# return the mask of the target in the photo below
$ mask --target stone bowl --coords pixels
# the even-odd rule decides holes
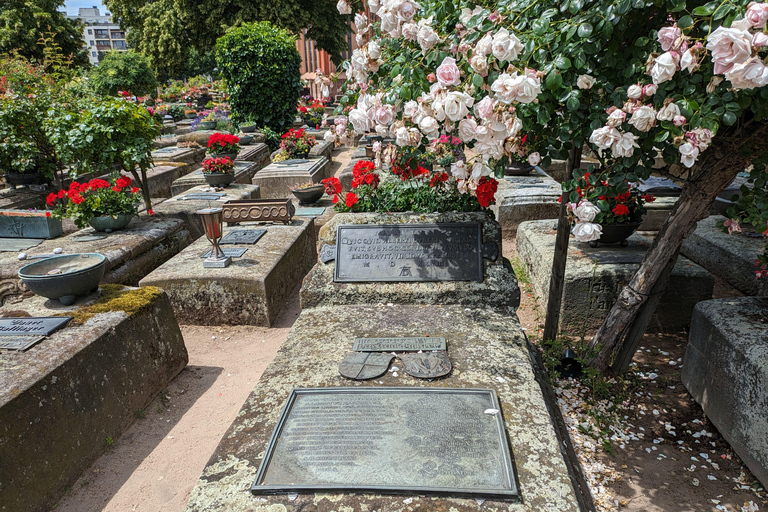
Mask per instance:
[[[325,188],[323,184],[319,184],[314,186],[309,187],[298,190],[292,190],[293,195],[297,198],[302,205],[307,204],[314,204],[323,196]]]
[[[234,172],[230,173],[202,173],[205,180],[210,186],[219,187],[225,187],[230,184],[235,180],[235,176]]]
[[[77,253],[73,254],[54,256],[26,265],[18,271],[18,275],[26,286],[34,293],[50,299],[57,300],[66,306],[74,303],[77,297],[97,290],[106,268],[106,257],[97,253]]]

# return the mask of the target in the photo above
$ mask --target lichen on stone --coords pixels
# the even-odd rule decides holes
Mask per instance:
[[[73,316],[72,324],[82,325],[97,314],[118,311],[124,312],[129,316],[145,311],[162,295],[163,291],[156,287],[129,288],[119,284],[104,284],[100,286],[101,296],[92,304],[83,306],[74,311],[64,313],[58,316]]]

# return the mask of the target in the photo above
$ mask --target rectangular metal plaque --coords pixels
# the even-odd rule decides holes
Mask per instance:
[[[0,238],[0,252],[19,252],[39,245],[46,240],[42,239],[9,238]]]
[[[219,200],[227,194],[225,193],[191,193],[176,199],[180,201],[185,200],[202,200],[215,201]]]
[[[255,244],[268,230],[258,229],[248,230],[242,229],[244,230],[233,230],[229,232],[221,239],[220,244]]]
[[[37,335],[47,336],[66,325],[73,317],[65,316],[67,317],[14,317],[0,318],[0,336]]]
[[[353,351],[360,352],[387,352],[445,350],[446,350],[446,340],[442,337],[399,337],[395,338],[355,338],[353,347]]]
[[[515,499],[518,495],[514,466],[506,437],[504,422],[500,412],[488,415],[487,409],[501,410],[496,394],[489,389],[415,388],[314,388],[293,390],[278,421],[251,489],[254,494],[325,491],[380,492],[392,494],[426,494],[493,499]]]
[[[336,259],[334,281],[339,282],[471,281],[483,281],[482,235],[480,223],[442,223],[435,224],[359,225],[340,225],[337,230]]]
[[[236,258],[234,257],[242,257],[244,253],[249,249],[246,248],[221,248],[225,256]],[[200,258],[207,258],[211,256],[212,249],[204,253]]]
[[[25,351],[33,346],[40,341],[45,338],[45,336],[41,336],[0,336],[0,350],[4,350]]]
[[[644,256],[644,252],[632,251],[626,253],[627,249],[623,247],[616,247],[611,249],[601,249],[585,251],[586,256],[595,261],[598,265],[605,264],[640,264]]]
[[[327,207],[297,207],[296,209],[295,216],[316,217],[321,216],[325,211]]]

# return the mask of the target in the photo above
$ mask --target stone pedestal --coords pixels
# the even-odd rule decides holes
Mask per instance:
[[[33,317],[60,315],[71,315],[84,322],[82,326],[74,321],[24,352],[0,351],[0,494],[2,509],[8,512],[39,512],[52,510],[55,503],[108,446],[107,438],[116,439],[135,420],[138,411],[147,407],[153,399],[187,364],[188,355],[168,298],[158,289],[138,291],[134,289],[123,292],[122,298],[135,308],[133,312],[124,312],[117,303],[105,303],[110,312],[96,314],[86,321],[82,307],[93,301],[99,292],[83,297],[74,306],[67,306],[36,296],[0,308],[0,316],[18,316],[23,313]]]
[[[192,169],[192,165],[180,162],[164,162],[157,163],[147,171],[147,175],[149,194],[151,198],[165,198],[173,196],[172,185],[174,181],[188,174]],[[140,185],[135,181],[130,173],[123,173],[133,180],[132,186],[139,187]],[[108,179],[105,175],[103,178]]]
[[[572,335],[595,332],[615,301],[621,289],[630,279],[639,266],[641,259],[650,246],[650,240],[635,233],[629,239],[629,247],[621,247],[617,244],[592,249],[588,244],[577,242],[571,237],[568,253],[561,311],[560,330]],[[715,280],[707,271],[684,257],[679,257],[649,328],[656,332],[676,332],[684,329],[690,324],[692,312],[696,303],[711,298]],[[542,310],[546,310],[547,306],[556,234],[554,227],[556,219],[525,222],[519,225],[517,237],[517,251],[529,272],[531,283],[542,304]]]
[[[282,162],[272,163],[256,173],[252,182],[260,187],[262,198],[283,198],[292,196],[289,187],[308,182],[319,183],[327,177],[330,170],[329,160],[325,156],[312,159],[300,160],[289,160]]]
[[[334,146],[332,142],[323,140],[321,136],[317,141],[315,145],[311,148],[309,154],[309,158],[324,157],[330,162],[332,162],[332,153]]]
[[[203,237],[142,279],[139,286],[156,286],[162,288],[170,297],[176,316],[181,323],[201,325],[256,325],[271,326],[290,294],[316,261],[316,249],[312,219],[295,218],[289,225],[265,225],[245,223],[232,228],[224,228],[224,234],[236,229],[264,229],[268,232],[254,245],[222,245],[222,248],[248,248],[242,257],[233,258],[232,264],[225,268],[204,268],[202,255],[213,246]]]
[[[460,304],[469,307],[486,307],[512,314],[519,304],[520,293],[514,273],[501,256],[501,230],[499,224],[483,212],[463,213],[412,214],[406,213],[379,214],[373,213],[337,213],[320,231],[319,245],[336,245],[337,226],[345,224],[392,224],[481,222],[483,242],[496,242],[499,249],[499,256],[495,262],[484,260],[484,281],[402,282],[353,282],[338,283],[333,281],[335,262],[324,263],[320,261],[305,278],[300,294],[302,308],[346,304],[374,304],[391,302],[397,304]]]
[[[764,487],[768,487],[768,343],[768,296],[711,300],[699,303],[695,308],[683,367],[682,382],[726,440]]]
[[[516,317],[494,314],[486,308],[468,309],[463,306],[369,306],[320,307],[303,311],[273,361],[267,368],[208,463],[190,497],[185,512],[264,511],[367,511],[395,512],[410,510],[463,512],[482,510],[504,510],[516,512],[576,512],[580,509],[569,475],[569,467],[562,454],[558,437],[552,424],[524,334]],[[492,388],[498,395],[518,477],[521,500],[517,502],[486,501],[481,505],[473,499],[366,493],[303,492],[295,496],[253,496],[249,491],[281,410],[292,389],[333,386]],[[339,365],[347,352],[351,351],[355,337],[398,336],[445,336],[453,370],[447,377],[430,380],[415,379],[403,371],[391,372],[370,381],[351,381],[338,375]]]
[[[711,216],[700,221],[694,233],[684,240],[681,253],[690,259],[726,281],[730,285],[747,295],[768,295],[768,279],[757,279],[754,274],[756,257],[762,253],[768,240],[757,233],[757,237],[753,238],[743,233],[730,234],[717,227],[716,223],[725,221],[726,217],[716,216]]]
[[[170,189],[173,197],[186,192],[194,187],[207,184],[202,172],[200,169],[177,179],[173,182]],[[234,183],[246,184],[250,184],[255,173],[261,168],[258,163],[254,162],[236,160],[234,164],[235,166],[235,178]]]
[[[180,162],[192,165],[199,164],[204,159],[206,151],[204,147],[198,148],[179,148],[175,146],[170,146],[152,151],[152,157],[155,162]]]
[[[650,203],[645,203],[646,213],[643,218],[639,231],[649,231],[654,232],[659,231],[671,212],[679,197],[662,196],[658,196],[654,202]]]
[[[257,143],[251,145],[243,146],[241,150],[237,155],[236,160],[247,161],[256,163],[260,169],[269,164],[270,162],[270,154],[268,146],[263,143]]]
[[[502,228],[503,237],[514,239],[516,235],[518,226],[522,222],[530,220],[557,218],[559,211],[559,201],[562,191],[561,184],[546,176],[533,175],[509,177],[499,181],[499,186],[496,196],[496,204],[492,207]]]
[[[218,192],[227,194],[215,200],[204,199],[194,200],[183,199],[186,195],[198,193],[210,193],[210,186],[204,185],[194,187],[179,195],[169,199],[158,205],[154,209],[156,216],[161,217],[177,218],[183,220],[192,240],[201,237],[204,233],[203,226],[197,211],[209,207],[220,207],[227,201],[245,199],[259,199],[259,187],[254,185],[234,183],[222,189]]]
[[[96,232],[90,227],[63,237],[45,241],[39,245],[26,251],[29,256],[40,254],[51,254],[55,248],[62,248],[65,254],[96,252],[106,256],[106,270],[102,283],[116,283],[136,286],[140,279],[191,243],[190,234],[181,219],[148,217],[143,216],[139,218],[134,218],[126,228],[109,234]],[[18,269],[34,260],[19,261],[17,252],[1,252],[0,257],[0,300],[5,300],[9,297],[22,294],[25,290],[18,276]],[[98,235],[98,239],[87,239],[92,235]]]
[[[338,177],[344,191],[349,191],[352,187],[352,182],[354,177],[353,172],[354,166],[361,160],[373,161],[364,157],[365,155],[364,147],[358,147],[356,151],[353,154],[352,158],[348,164],[339,172]],[[362,148],[362,156],[357,155]]]

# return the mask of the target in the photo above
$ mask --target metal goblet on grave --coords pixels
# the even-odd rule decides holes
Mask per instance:
[[[196,212],[200,217],[202,222],[205,235],[208,240],[212,244],[213,248],[209,257],[204,260],[204,268],[226,268],[232,261],[231,257],[225,255],[224,251],[220,248],[219,243],[223,235],[223,208],[207,208]]]

